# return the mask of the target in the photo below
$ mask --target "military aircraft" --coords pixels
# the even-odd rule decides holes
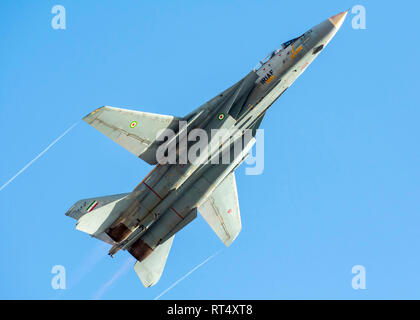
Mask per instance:
[[[268,109],[293,83],[326,46],[342,25],[347,14],[346,10],[331,17],[298,37],[283,43],[280,48],[272,52],[241,80],[184,117],[155,114],[106,106],[96,109],[84,118],[86,122],[137,156],[155,167],[132,192],[128,193],[84,199],[75,203],[66,214],[77,220],[77,229],[112,245],[109,253],[112,257],[120,250],[126,250],[137,259],[134,268],[144,286],[149,287],[157,283],[163,271],[175,234],[197,217],[197,210],[227,247],[233,242],[241,230],[241,222],[234,170],[244,161],[255,142],[256,131]],[[195,143],[187,135],[198,129],[208,134],[216,130],[219,134],[214,135],[206,142],[207,146],[214,146],[196,157],[201,161],[192,161],[185,156]],[[220,162],[209,161],[226,155],[228,160]],[[167,161],[171,154],[175,155],[175,161]],[[246,132],[251,132],[246,140]]]

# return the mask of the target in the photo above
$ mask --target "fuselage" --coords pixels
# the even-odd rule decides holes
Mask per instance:
[[[247,137],[245,133],[256,129],[269,108],[294,82],[325,47],[341,26],[343,17],[337,15],[312,28],[301,36],[284,43],[280,49],[275,50],[244,78],[236,84],[185,117],[186,129],[179,128],[175,147],[179,158],[190,151],[195,142],[189,139],[189,133],[196,129],[201,129],[207,133],[209,146],[216,146],[207,153],[199,156],[198,162],[185,161],[169,164],[158,164],[131,193],[136,199],[110,227],[106,233],[116,242],[110,252],[111,256],[121,249],[127,249],[137,260],[142,261],[160,244],[194,219],[199,206],[228,174],[236,169],[246,157],[255,140],[255,134]],[[228,161],[213,163],[210,159],[223,157],[223,152],[226,152]],[[242,141],[238,148],[234,142],[239,139]],[[223,133],[212,135],[212,129]],[[232,140],[232,132],[236,133]]]

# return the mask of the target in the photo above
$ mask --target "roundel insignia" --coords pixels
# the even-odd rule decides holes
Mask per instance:
[[[135,128],[137,126],[137,122],[136,121],[132,121],[130,124],[130,128]]]
[[[223,113],[222,113],[218,115],[218,119],[221,120],[223,120],[225,118],[225,114]]]

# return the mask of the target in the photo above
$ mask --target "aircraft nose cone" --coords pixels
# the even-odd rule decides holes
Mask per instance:
[[[328,19],[334,26],[337,29],[339,29],[342,25],[345,19],[348,12],[348,10],[337,14],[333,16]]]

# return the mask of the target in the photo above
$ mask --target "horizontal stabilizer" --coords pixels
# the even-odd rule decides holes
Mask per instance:
[[[145,287],[150,287],[157,283],[161,276],[167,260],[169,253],[174,237],[174,235],[166,241],[158,246],[146,259],[141,262],[137,261],[134,267],[134,269],[137,274]]]
[[[163,130],[167,128],[177,131],[178,125],[180,119],[173,116],[163,115],[104,106],[104,107],[97,109],[82,119],[126,149],[150,164],[157,164],[156,151],[161,142],[157,140],[158,134]]]
[[[200,213],[225,245],[228,246],[233,242],[241,230],[241,222],[238,199],[236,183],[234,172],[232,172],[219,184],[208,198],[200,205],[198,209]]]

